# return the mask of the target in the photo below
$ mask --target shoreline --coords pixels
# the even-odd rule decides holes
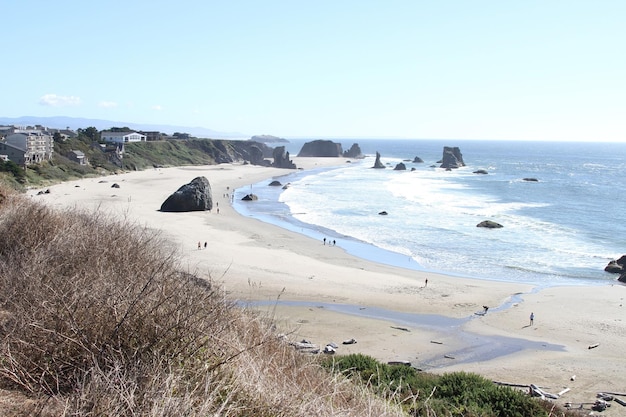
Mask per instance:
[[[233,206],[240,215],[257,219],[320,241],[324,238],[337,239],[343,249],[351,255],[374,262],[421,272],[432,273],[463,278],[517,283],[542,289],[554,286],[601,286],[613,284],[616,279],[599,267],[594,270],[594,276],[585,276],[562,274],[547,274],[543,272],[536,272],[525,277],[519,277],[519,266],[502,266],[501,270],[479,273],[474,270],[470,273],[450,263],[449,268],[429,268],[420,262],[419,257],[402,250],[402,248],[383,248],[373,241],[360,239],[317,224],[309,224],[299,219],[298,215],[303,213],[292,213],[289,205],[281,201],[282,187],[267,187],[262,183],[250,184],[250,189],[254,189],[262,203],[248,204],[235,199]],[[330,171],[337,168],[340,176],[358,167],[353,160],[350,165],[326,167],[315,171],[291,172],[278,179],[289,188],[299,188],[307,185],[305,178],[317,175],[323,176]],[[511,279],[511,274],[517,275],[516,279]],[[247,194],[247,186],[241,191]],[[312,212],[317,210],[313,208],[308,208]]]
[[[364,353],[382,361],[407,360],[414,364],[426,363],[429,358],[440,358],[434,372],[468,371],[503,382],[541,385],[556,393],[565,387],[572,388],[559,402],[590,402],[598,391],[626,392],[626,378],[619,369],[626,365],[622,350],[626,337],[623,303],[626,287],[621,285],[565,287],[550,287],[536,291],[532,285],[475,279],[401,268],[369,261],[347,253],[339,246],[323,245],[321,241],[240,214],[233,208],[227,195],[244,186],[285,176],[290,171],[240,164],[223,164],[155,169],[81,180],[50,186],[51,194],[36,195],[38,190],[28,190],[28,196],[58,209],[76,207],[89,211],[100,210],[159,231],[179,251],[181,267],[220,284],[229,298],[243,303],[266,302],[268,306],[256,310],[268,316],[292,340],[308,339],[319,345],[333,342],[339,345],[338,353]],[[201,175],[206,176],[211,184],[214,203],[221,211],[183,213],[163,213],[158,210],[162,202],[181,186]],[[328,303],[349,305],[367,309],[386,309],[400,314],[431,315],[467,320],[457,328],[471,337],[459,338],[449,326],[424,327],[400,324],[380,318],[351,315],[318,307]],[[475,346],[472,337],[489,337],[497,350],[498,340],[527,345],[524,349],[488,360],[472,357]],[[293,158],[297,166],[306,169],[341,165],[345,158]],[[542,348],[542,344],[563,346],[563,352]],[[491,307],[485,316],[476,315],[484,304]],[[287,306],[277,300],[314,304]],[[534,326],[527,325],[530,311],[536,314]],[[357,344],[342,345],[342,340],[356,338]],[[197,250],[198,241],[209,243],[207,249]],[[507,308],[496,309],[512,298]],[[607,414],[620,411],[617,404]],[[463,351],[469,359],[460,360]],[[598,348],[587,349],[598,342]]]

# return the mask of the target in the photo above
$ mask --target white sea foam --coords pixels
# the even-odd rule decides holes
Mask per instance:
[[[613,154],[614,163],[604,164],[605,155],[572,149],[570,154],[552,152],[533,148],[529,156],[525,146],[502,146],[493,148],[487,144],[476,144],[478,157],[475,165],[451,171],[430,167],[440,155],[436,150],[442,143],[429,143],[433,150],[415,151],[410,146],[424,146],[417,142],[394,145],[405,154],[381,159],[389,167],[383,170],[371,169],[373,158],[357,161],[352,164],[323,172],[295,174],[288,179],[292,186],[280,192],[279,200],[294,219],[312,230],[338,237],[352,238],[412,258],[424,268],[491,279],[514,280],[541,283],[604,282],[611,279],[603,271],[606,259],[626,251],[620,238],[625,232],[626,216],[623,212],[624,193],[615,193],[610,177],[625,175],[626,146],[619,157]],[[431,160],[423,164],[406,163],[407,172],[390,169],[409,155],[423,155],[425,162],[429,151]],[[475,227],[479,222],[488,219],[501,223],[503,229],[487,229]],[[481,166],[489,168],[489,175],[477,175],[472,172]],[[523,177],[538,176],[539,182],[523,181]],[[383,154],[385,143],[376,143]],[[504,154],[490,154],[495,149]]]

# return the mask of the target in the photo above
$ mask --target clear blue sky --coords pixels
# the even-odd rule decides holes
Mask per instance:
[[[22,0],[2,3],[0,44],[3,56],[0,74],[2,85],[0,116],[73,116],[120,121],[204,127],[220,131],[295,137],[374,137],[626,141],[626,0],[553,1],[471,0],[300,1],[124,0]]]

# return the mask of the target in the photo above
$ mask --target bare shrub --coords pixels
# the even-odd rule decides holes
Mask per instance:
[[[15,195],[5,195],[0,205],[0,324],[0,386],[47,404],[47,411],[62,409],[65,415],[169,416],[174,415],[272,416],[341,415],[367,416],[400,415],[397,407],[372,396],[364,389],[330,375],[308,358],[297,353],[278,336],[264,318],[250,314],[230,304],[210,281],[181,270],[177,256],[158,233],[133,224],[126,220],[107,217],[101,213],[76,210],[58,212]]]

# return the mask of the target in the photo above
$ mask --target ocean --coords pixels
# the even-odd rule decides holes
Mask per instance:
[[[346,150],[356,142],[367,157],[336,167],[292,172],[235,190],[232,204],[239,213],[321,240],[333,241],[351,254],[365,259],[406,268],[488,280],[528,283],[538,287],[561,285],[604,285],[615,283],[617,276],[603,271],[608,262],[626,254],[626,197],[619,186],[626,176],[626,143],[604,143],[451,140],[334,140]],[[438,168],[445,145],[460,148],[466,166],[448,171]],[[306,140],[293,140],[284,146],[295,157]],[[492,220],[504,226],[498,229],[476,227],[482,220]],[[376,151],[380,153],[385,169],[373,169]],[[260,198],[254,202],[244,202],[240,199],[251,191]],[[267,186],[274,179],[290,186],[285,188]],[[406,165],[406,171],[393,170],[400,161]],[[412,163],[415,157],[421,158],[424,163]],[[488,174],[475,174],[476,170],[485,170]]]

